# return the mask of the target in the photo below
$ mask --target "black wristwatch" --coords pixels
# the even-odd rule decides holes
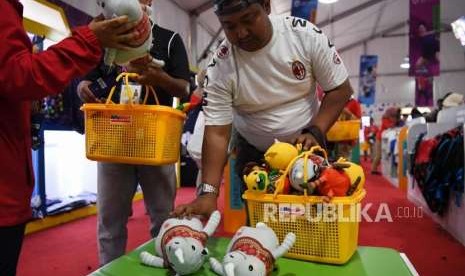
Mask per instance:
[[[206,183],[200,183],[198,187],[197,185],[196,192],[197,197],[202,195],[209,194],[213,194],[216,196],[220,195],[219,194],[218,188],[210,184]]]
[[[312,135],[317,141],[318,143],[322,148],[326,149],[326,137],[323,133],[317,126],[313,125],[309,126],[309,127],[302,129],[301,133],[304,134],[308,133]]]

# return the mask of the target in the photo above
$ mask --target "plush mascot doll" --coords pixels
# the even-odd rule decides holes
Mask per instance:
[[[264,223],[258,222],[255,228],[243,226],[236,233],[229,244],[222,263],[214,258],[209,259],[212,270],[219,275],[230,276],[260,276],[271,275],[275,264],[275,261],[289,251],[294,244],[296,239],[295,233],[288,233],[280,245],[275,232]]]
[[[350,162],[343,158],[339,158],[333,165],[334,167],[344,171],[345,174],[349,177],[350,181],[350,187],[347,193],[348,196],[352,195],[354,192],[363,189],[365,182],[365,175],[363,169],[360,165]]]
[[[303,192],[307,187],[307,183],[316,180],[319,176],[323,166],[324,158],[315,154],[309,154],[307,155],[303,154],[301,158],[300,156],[292,165],[289,172],[289,177],[291,185],[296,191]],[[313,194],[315,190],[308,190],[309,194]]]
[[[172,268],[176,273],[176,275],[186,275],[194,273],[200,269],[204,263],[209,253],[206,247],[207,240],[215,231],[219,224],[221,215],[219,211],[214,211],[211,215],[205,227],[202,226],[202,222],[197,218],[187,219],[169,218],[163,224],[158,235],[155,240],[155,246],[157,257],[145,251],[141,252],[140,256],[142,263],[150,266]]]
[[[106,49],[104,59],[104,63],[110,66],[114,64],[120,65],[124,65],[131,61],[138,60],[138,59],[145,63],[149,62],[158,67],[163,67],[165,62],[152,58],[149,53],[152,43],[152,37],[151,24],[149,18],[151,10],[148,6],[144,11],[138,0],[97,0],[97,4],[102,8],[104,17],[108,19],[113,17],[127,15],[130,23],[137,20],[138,24],[136,28],[140,35],[130,43],[130,49],[128,50]]]
[[[262,193],[266,193],[269,186],[270,182],[269,176],[267,170],[263,167],[254,162],[249,162],[245,167],[243,171],[243,180],[246,185],[248,190]]]
[[[319,179],[315,181],[316,183],[316,187],[317,191],[320,196],[325,196],[329,198],[346,196],[351,184],[349,176],[343,171],[332,167],[327,167],[322,170]]]
[[[294,158],[298,156],[299,152],[299,148],[289,143],[280,142],[276,139],[274,144],[268,148],[264,155],[265,160],[270,167],[277,170],[282,171],[286,170],[288,165]]]
[[[284,185],[281,187],[277,187],[277,182],[284,175],[277,170],[271,170],[265,165],[260,165],[255,162],[248,162],[243,170],[243,180],[246,185],[248,190],[255,192],[264,193],[274,193],[278,189],[279,194],[288,194],[290,190],[290,184],[289,180],[286,176],[284,180]]]

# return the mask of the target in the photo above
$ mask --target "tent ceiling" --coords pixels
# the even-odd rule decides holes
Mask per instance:
[[[395,32],[405,34],[407,31],[405,24],[409,16],[409,1],[403,0],[341,0],[335,4],[327,5],[318,3],[317,20],[316,25],[320,26],[329,37],[334,41],[338,48],[343,49],[349,46],[358,45],[373,38],[378,37],[386,31]],[[208,29],[209,33],[214,32],[220,28],[218,20],[212,10],[211,6],[212,0],[172,0],[189,13],[194,14],[199,10],[199,21],[204,28]],[[443,17],[442,21],[447,24],[456,19],[465,12],[462,0],[448,0],[448,5],[446,10],[442,12]],[[290,14],[292,0],[271,0],[272,10],[272,14]]]
[[[175,2],[186,11],[191,13],[200,8],[203,6],[207,7],[211,7],[212,0],[173,0],[171,1]]]

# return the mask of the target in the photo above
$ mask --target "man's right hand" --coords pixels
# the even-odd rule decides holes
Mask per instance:
[[[217,208],[217,196],[213,194],[205,194],[198,197],[188,204],[184,204],[177,206],[174,210],[170,215],[177,217],[190,217],[194,215],[199,215],[205,217],[203,218],[208,218]]]
[[[130,48],[129,43],[138,37],[139,33],[135,29],[138,22],[136,21],[132,22],[128,22],[128,16],[122,16],[110,19],[104,19],[103,15],[99,15],[101,16],[96,17],[93,21],[89,23],[89,27],[94,33],[100,42],[103,48],[112,48],[125,50]]]
[[[92,92],[89,88],[89,85],[93,82],[86,80],[82,80],[78,85],[77,89],[77,93],[79,97],[83,103],[101,103],[101,102]]]

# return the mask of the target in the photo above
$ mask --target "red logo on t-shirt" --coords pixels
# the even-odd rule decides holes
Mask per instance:
[[[292,64],[292,71],[294,75],[298,80],[302,80],[305,78],[306,74],[306,69],[303,63],[299,61],[294,61]]]
[[[220,47],[217,53],[218,58],[223,59],[227,58],[229,54],[229,49],[228,47],[223,45],[223,46]]]

